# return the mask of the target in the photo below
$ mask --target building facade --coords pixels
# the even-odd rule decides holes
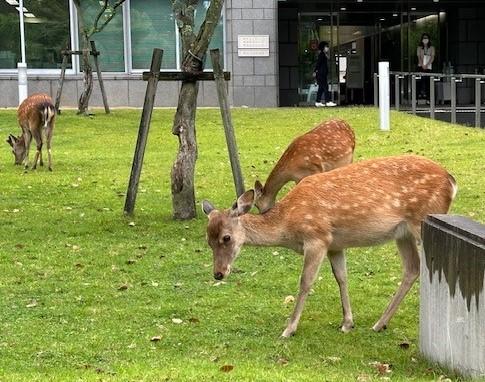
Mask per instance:
[[[433,72],[482,73],[485,69],[485,2],[477,0],[331,0],[226,0],[222,16],[211,45],[223,51],[225,69],[233,75],[228,87],[231,102],[234,106],[267,107],[312,105],[315,95],[315,87],[312,75],[319,41],[326,40],[331,46],[330,90],[333,98],[338,104],[373,103],[372,78],[379,60],[389,60],[393,71],[416,71],[416,49],[421,33],[429,33],[437,52]],[[24,25],[20,23],[18,0],[0,0],[0,107],[14,107],[18,106],[18,84],[17,63],[22,60],[22,42],[25,46],[25,59],[28,66],[28,81],[29,93],[41,91],[56,95],[62,59],[61,49],[79,50],[79,19],[72,0],[24,0]],[[141,79],[141,73],[149,68],[153,48],[164,48],[162,70],[175,71],[180,69],[180,40],[171,9],[172,0],[126,0],[123,6],[103,31],[93,36],[100,54],[100,63],[110,106],[140,107],[143,102],[146,85]],[[82,90],[82,74],[78,56],[69,61],[60,107],[75,107]],[[159,85],[156,106],[176,106],[180,83],[164,82]],[[215,88],[211,82],[203,82],[200,87],[199,106],[213,106],[218,103]],[[473,84],[461,83],[458,87],[458,102],[469,103],[473,98]],[[99,5],[98,0],[82,0],[86,20],[92,20]],[[196,14],[196,24],[200,25],[210,1],[200,1]],[[102,106],[102,101],[98,85],[95,80],[91,106]],[[210,70],[209,59],[205,69]]]

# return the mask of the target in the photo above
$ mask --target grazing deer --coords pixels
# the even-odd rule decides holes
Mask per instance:
[[[339,119],[331,119],[320,124],[310,131],[294,139],[282,155],[271,172],[264,186],[258,180],[255,185],[255,189],[260,195],[256,202],[256,206],[260,213],[264,213],[274,206],[276,195],[287,182],[292,181],[298,183],[305,177],[317,173],[328,171],[352,163],[355,146],[355,134],[347,122]]]
[[[23,163],[28,169],[29,161],[29,151],[32,138],[35,138],[37,149],[32,167],[32,169],[36,169],[38,159],[43,167],[42,152],[43,143],[46,142],[48,153],[48,169],[52,172],[51,149],[51,142],[55,120],[55,109],[51,97],[43,93],[37,93],[30,96],[22,102],[17,111],[18,122],[23,134],[18,137],[10,134],[6,142],[12,147],[12,151],[15,157],[15,164],[19,165]]]
[[[420,259],[417,245],[420,241],[421,223],[427,214],[446,213],[456,194],[457,188],[454,178],[441,166],[426,158],[411,155],[373,159],[352,164],[329,172],[316,174],[305,178],[268,212],[258,215],[248,213],[258,196],[254,190],[250,190],[241,195],[231,209],[217,210],[207,200],[202,203],[203,212],[208,215],[207,240],[213,252],[214,278],[219,280],[229,275],[233,262],[244,244],[263,246],[284,246],[304,255],[303,268],[300,280],[300,290],[292,316],[282,336],[287,337],[295,333],[302,312],[305,300],[316,277],[323,259],[328,256],[336,280],[339,286],[343,313],[342,332],[350,331],[353,326],[353,320],[347,286],[347,276],[344,249],[376,245],[391,240],[396,241],[403,264],[403,275],[401,283],[385,311],[373,327],[376,332],[385,328],[419,274]]]

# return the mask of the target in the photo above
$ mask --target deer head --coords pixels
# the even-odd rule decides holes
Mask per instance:
[[[209,201],[203,201],[202,206],[203,212],[208,216],[209,220],[207,228],[207,241],[213,252],[213,270],[215,279],[220,280],[229,275],[231,270],[231,266],[239,253],[245,241],[245,231],[240,222],[240,217],[250,211],[255,202],[255,190],[250,190],[242,194],[230,209],[224,210],[218,210]]]
[[[26,155],[26,151],[25,142],[23,136],[16,137],[13,135],[11,133],[6,141],[12,148],[12,153],[14,154],[15,158],[15,164],[18,165],[22,164],[23,160],[24,160]]]

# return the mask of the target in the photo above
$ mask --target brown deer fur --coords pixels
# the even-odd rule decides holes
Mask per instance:
[[[256,206],[262,214],[270,209],[275,203],[276,196],[281,188],[289,181],[299,182],[305,177],[314,174],[331,170],[351,163],[353,159],[353,154],[355,147],[355,135],[348,123],[340,119],[332,119],[321,123],[310,131],[294,139],[282,155],[271,172],[263,188],[260,182],[256,182],[255,189],[261,194],[256,202]]]
[[[230,210],[217,210],[207,201],[203,201],[203,210],[208,215],[207,240],[213,251],[214,278],[221,279],[230,273],[231,265],[244,244],[263,246],[284,246],[304,255],[304,262],[300,282],[300,290],[290,322],[282,335],[286,337],[295,332],[302,312],[305,299],[316,277],[322,260],[327,256],[340,289],[343,313],[342,331],[347,332],[354,326],[347,288],[347,278],[344,252],[346,248],[376,245],[391,240],[396,241],[403,264],[403,277],[400,286],[381,317],[372,328],[377,331],[385,327],[419,274],[419,261],[418,244],[420,240],[421,223],[427,214],[447,213],[457,190],[455,179],[443,168],[427,158],[411,155],[404,155],[363,161],[330,171],[306,177],[269,211],[262,215],[248,214],[258,195],[253,189],[243,194]]]
[[[38,160],[40,160],[40,165],[43,166],[42,153],[43,142],[47,143],[48,155],[48,169],[52,172],[51,149],[51,142],[55,120],[55,109],[51,97],[46,94],[38,93],[30,96],[22,102],[17,111],[18,122],[22,132],[22,136],[16,137],[10,134],[7,141],[13,149],[12,151],[15,157],[15,164],[24,164],[27,169],[29,162],[29,154],[31,139],[35,139],[37,149],[32,167],[35,170]]]

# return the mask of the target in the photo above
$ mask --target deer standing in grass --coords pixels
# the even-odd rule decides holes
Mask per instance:
[[[280,246],[292,249],[304,256],[299,292],[294,310],[287,327],[281,335],[286,338],[296,331],[306,298],[316,278],[323,259],[328,257],[339,288],[343,312],[342,331],[347,333],[354,326],[347,286],[347,276],[344,248],[371,246],[392,240],[396,241],[403,267],[402,281],[383,314],[373,327],[376,332],[384,329],[419,274],[420,259],[417,246],[420,241],[421,223],[427,214],[446,214],[457,191],[455,179],[443,168],[427,158],[410,155],[404,155],[363,161],[330,171],[306,177],[269,211],[261,215],[248,214],[259,195],[253,189],[241,195],[231,209],[217,210],[207,200],[202,203],[203,212],[208,215],[207,240],[213,252],[214,278],[219,280],[229,275],[232,264],[244,244],[263,246]]]
[[[44,142],[47,144],[48,158],[48,169],[52,172],[51,147],[51,142],[55,121],[55,109],[51,97],[43,93],[37,93],[30,96],[23,101],[19,107],[17,112],[18,122],[23,134],[18,137],[10,134],[7,141],[12,148],[16,165],[24,164],[27,169],[29,165],[29,151],[32,138],[35,139],[37,148],[32,167],[32,169],[36,169],[37,164],[40,159],[40,165],[43,166],[42,149]]]
[[[277,194],[284,185],[290,181],[298,183],[305,177],[314,174],[331,170],[352,163],[355,146],[355,134],[347,122],[339,119],[332,119],[321,123],[310,131],[294,139],[282,155],[271,172],[264,186],[258,180],[255,185],[255,189],[260,195],[256,202],[256,206],[260,212],[264,213],[273,207]]]

